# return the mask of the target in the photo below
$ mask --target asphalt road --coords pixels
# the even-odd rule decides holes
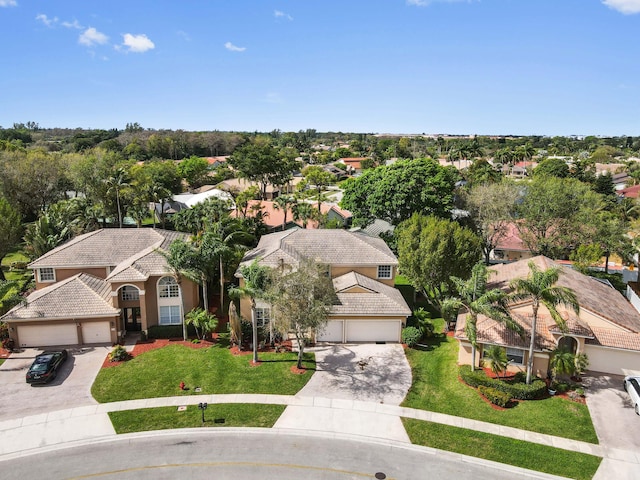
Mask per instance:
[[[0,462],[0,479],[83,479],[87,478],[104,480],[153,479],[279,480],[362,479],[443,479],[468,480],[482,478],[497,480],[519,478],[541,478],[532,472],[530,477],[519,472],[461,460],[460,456],[411,447],[407,448],[348,439],[278,433],[254,429],[250,431],[206,431],[194,429],[147,435],[134,434],[107,441],[70,448],[63,448]]]

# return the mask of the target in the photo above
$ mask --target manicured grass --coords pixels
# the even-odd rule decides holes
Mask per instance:
[[[176,407],[164,407],[112,412],[108,414],[115,429],[118,434],[144,431],[183,428],[202,427],[202,411],[195,405],[189,405],[185,411],[178,411]],[[282,405],[250,404],[209,404],[205,412],[205,427],[258,427],[271,428],[283,412],[286,407]]]
[[[7,280],[22,281],[30,280],[32,276],[32,271],[28,269],[22,270],[10,271],[10,265],[14,262],[23,262],[28,263],[30,260],[22,248],[18,248],[7,254],[2,260],[1,265]]]
[[[225,341],[208,348],[194,349],[180,345],[172,345],[144,353],[118,366],[101,369],[92,387],[92,393],[97,402],[108,402],[156,397],[202,394],[256,393],[293,395],[303,387],[312,375],[313,370],[300,375],[291,373],[290,368],[296,364],[297,353],[260,353],[261,365],[256,367],[250,365],[251,355],[232,356]],[[305,357],[305,367],[315,370],[315,356],[309,352]],[[190,390],[183,391],[178,388],[182,380]],[[195,387],[201,387],[201,392],[195,392]]]
[[[0,367],[5,361],[5,359],[0,359]]]
[[[557,397],[540,400],[519,402],[515,407],[501,411],[495,410],[479,396],[476,390],[458,380],[458,368],[457,364],[458,344],[453,338],[438,334],[435,338],[422,342],[427,348],[419,347],[405,351],[413,372],[413,384],[402,406],[427,410],[474,419],[587,442],[599,443],[586,405]]]
[[[523,468],[580,480],[588,480],[592,478],[599,466],[602,458],[590,455],[527,442],[506,437],[445,425],[411,419],[403,418],[403,423],[412,443],[503,463]]]

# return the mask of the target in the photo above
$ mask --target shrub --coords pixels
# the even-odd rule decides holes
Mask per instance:
[[[524,400],[529,400],[542,398],[546,392],[546,383],[539,379],[534,380],[531,384],[521,383],[510,383],[488,377],[483,370],[477,370],[473,371],[469,365],[462,365],[459,369],[460,376],[464,382],[473,387],[477,387],[481,386],[490,387],[509,394],[513,399]]]
[[[159,339],[182,338],[183,334],[182,325],[155,325],[148,328],[148,338],[153,339]],[[187,328],[187,335],[191,336],[195,335],[195,330],[190,324]]]
[[[421,307],[413,312],[413,317],[415,322],[415,326],[422,331],[422,336],[428,338],[432,337],[435,329],[431,319],[431,314]]]
[[[422,331],[418,328],[409,326],[411,327],[405,327],[402,331],[401,338],[402,336],[402,342],[406,344],[409,347],[413,347],[422,337]]]
[[[116,362],[128,360],[131,357],[124,347],[120,345],[116,345],[109,355],[110,362]]]
[[[511,400],[511,396],[507,393],[494,388],[484,386],[480,385],[477,390],[483,395],[493,404],[502,407],[506,407]]]

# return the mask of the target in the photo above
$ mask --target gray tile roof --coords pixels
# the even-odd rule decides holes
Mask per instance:
[[[406,316],[411,315],[411,311],[401,294],[397,289],[355,272],[351,272],[333,279],[334,286],[338,300],[331,310],[331,315],[345,315]],[[355,286],[366,289],[368,293],[351,293],[347,291]]]
[[[183,233],[149,228],[134,229],[101,229],[78,236],[40,257],[30,264],[30,268],[51,267],[62,268],[115,266],[149,247],[166,249],[172,241],[179,238],[187,239],[188,235]]]
[[[165,258],[156,248],[150,247],[124,261],[114,269],[106,279],[111,282],[126,282],[145,281],[151,276],[157,276],[169,273]]]
[[[630,330],[635,333],[640,333],[640,313],[627,301],[625,297],[616,290],[591,277],[584,275],[573,269],[556,263],[544,256],[538,256],[533,258],[507,264],[494,265],[490,268],[497,273],[490,276],[488,288],[498,288],[509,290],[509,281],[518,278],[526,278],[529,272],[528,262],[533,261],[539,268],[543,270],[553,266],[559,266],[562,272],[559,278],[558,285],[570,288],[575,292],[581,309],[587,310],[617,325]]]
[[[26,302],[18,305],[12,309],[2,318],[6,321],[17,320],[67,319],[118,315],[120,310],[112,306],[111,288],[108,282],[88,274],[81,273],[36,291],[27,297]]]
[[[257,259],[261,264],[273,267],[278,267],[281,261],[295,265],[304,257],[321,263],[339,266],[397,265],[398,261],[392,252],[383,240],[371,237],[365,234],[336,229],[307,229],[295,228],[290,230],[264,235],[256,248],[245,255],[242,264],[248,264]]]

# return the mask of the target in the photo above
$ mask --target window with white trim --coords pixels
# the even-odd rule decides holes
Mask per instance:
[[[39,281],[42,282],[55,282],[55,270],[52,268],[48,267],[46,268],[40,268],[38,269],[38,273]]]
[[[377,277],[379,279],[391,279],[392,277],[392,266],[390,265],[380,265],[378,266]]]
[[[511,363],[516,364],[523,365],[524,363],[524,357],[525,351],[520,349],[512,348],[507,348],[506,350],[507,358]]]
[[[262,327],[263,327],[269,323],[270,319],[270,309],[268,308],[256,308],[255,311],[255,317],[257,326]]]
[[[182,323],[180,312],[180,308],[179,304],[174,306],[160,306],[159,311],[160,315],[159,320],[159,325],[176,325]]]
[[[139,291],[136,287],[130,286],[124,286],[121,290],[121,299],[124,301],[132,301],[139,300]]]
[[[179,287],[176,281],[173,277],[163,277],[158,284],[158,294],[160,298],[179,298]]]

